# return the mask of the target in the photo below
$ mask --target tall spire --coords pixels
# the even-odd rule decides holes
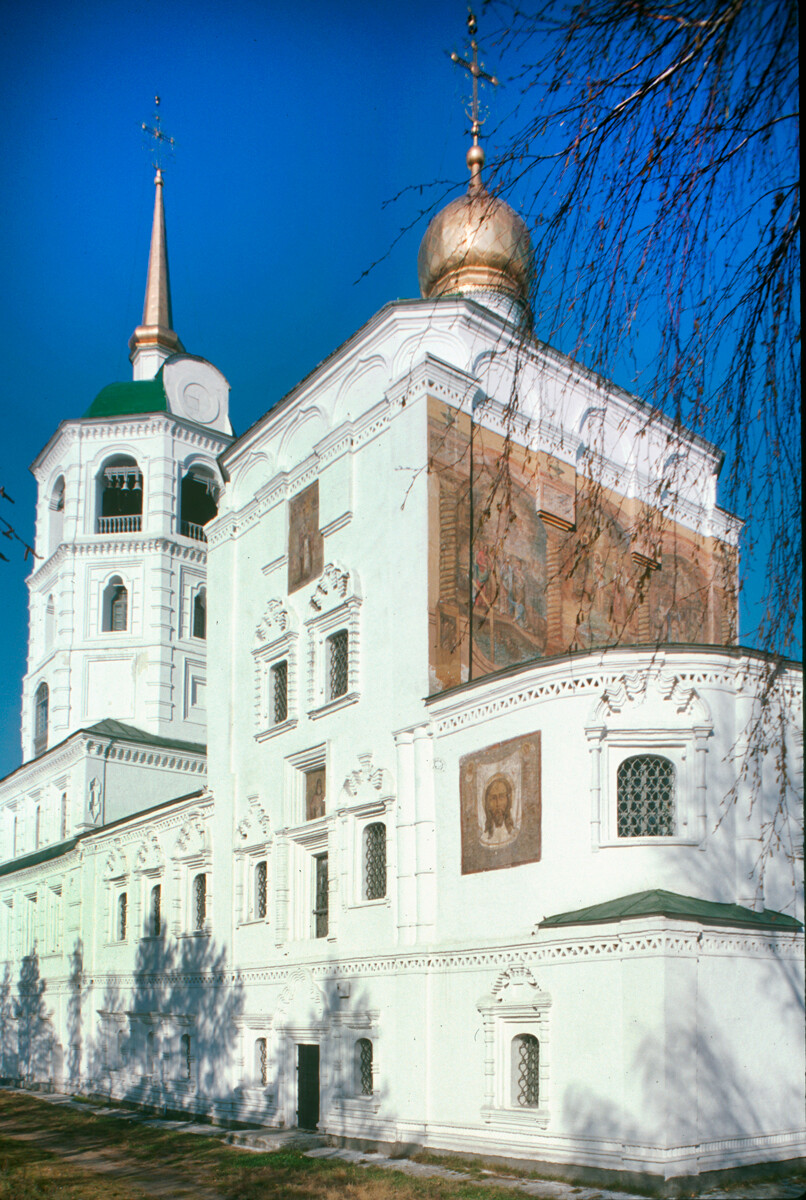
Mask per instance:
[[[137,380],[153,378],[167,357],[184,349],[172,326],[172,316],[163,194],[163,178],[158,159],[153,163],[156,168],[155,185],[155,202],[142,324],[136,328],[129,341],[130,355],[133,366],[133,378]],[[155,97],[156,108],[154,129],[142,123],[142,129],[155,141],[155,150],[159,151],[165,143],[173,146],[173,141],[160,128],[159,97]]]

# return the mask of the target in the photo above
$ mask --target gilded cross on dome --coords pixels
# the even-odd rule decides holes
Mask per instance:
[[[471,39],[472,60],[466,60],[455,52],[451,54],[452,61],[468,71],[472,78],[472,103],[471,110],[468,114],[471,119],[471,131],[473,138],[473,147],[468,153],[467,159],[471,174],[471,187],[481,187],[481,168],[484,164],[484,154],[479,146],[478,139],[482,122],[479,116],[479,80],[485,80],[494,86],[498,86],[498,79],[484,70],[478,59],[478,47],[475,37],[477,29],[477,22],[472,10],[468,10],[467,26]]]
[[[165,152],[170,153],[175,148],[175,140],[163,131],[161,124],[161,118],[159,108],[161,98],[157,95],[155,99],[155,110],[153,119],[154,125],[149,127],[144,121],[140,126],[152,144],[152,166],[159,171],[162,165],[162,156]]]

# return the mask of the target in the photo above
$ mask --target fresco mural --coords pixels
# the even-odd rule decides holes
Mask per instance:
[[[460,783],[463,874],[513,866],[541,859],[540,732],[528,736],[505,741],[463,757],[460,761]]]
[[[477,426],[473,444],[473,534],[471,539],[470,466],[470,425],[468,415],[433,399],[429,403],[429,599],[432,691],[440,691],[470,678],[469,633],[472,626],[472,678],[531,659],[605,646],[663,643],[725,644],[735,637],[735,600],[730,587],[736,568],[720,543],[659,519],[659,514],[579,477],[571,464],[528,450]]]
[[[319,530],[319,499],[318,480],[289,500],[288,571],[288,592],[292,593],[320,575],[323,569],[323,538]]]

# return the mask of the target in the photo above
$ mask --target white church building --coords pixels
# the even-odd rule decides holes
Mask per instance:
[[[766,832],[782,802],[799,818],[798,766],[781,786],[779,745],[770,740],[754,774],[741,768],[770,706],[780,706],[788,761],[802,761],[800,666],[784,663],[771,683],[768,661],[739,642],[736,615],[738,520],[718,506],[719,450],[529,334],[530,239],[520,217],[484,188],[479,145],[469,151],[470,189],[433,218],[419,252],[420,298],[389,303],[240,437],[233,439],[226,377],[179,342],[170,309],[162,176],[158,174],[144,318],[130,339],[133,380],[104,387],[82,417],[66,417],[32,465],[38,488],[28,661],[22,696],[22,766],[0,782],[0,1071],[5,1081],[92,1092],[229,1121],[311,1129],[336,1139],[521,1159],[550,1171],[592,1168],[658,1181],[805,1155],[802,862],[764,851]]]

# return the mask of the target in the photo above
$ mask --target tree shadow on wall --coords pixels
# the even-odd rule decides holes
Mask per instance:
[[[17,1079],[27,1087],[39,1082],[52,1081],[61,1052],[55,1038],[50,1014],[44,999],[47,983],[41,978],[38,954],[35,950],[22,958],[16,986],[16,997],[12,993],[8,966],[0,992],[0,1029],[3,1041],[3,1076]]]
[[[243,1001],[242,986],[227,967],[226,952],[208,936],[193,936],[171,939],[164,934],[139,941],[131,984],[127,974],[110,979],[98,1010],[100,1022],[90,1055],[90,1069],[93,1085],[115,1096],[166,1109],[189,1109],[197,1113],[214,1114],[231,1103],[229,1072]]]

